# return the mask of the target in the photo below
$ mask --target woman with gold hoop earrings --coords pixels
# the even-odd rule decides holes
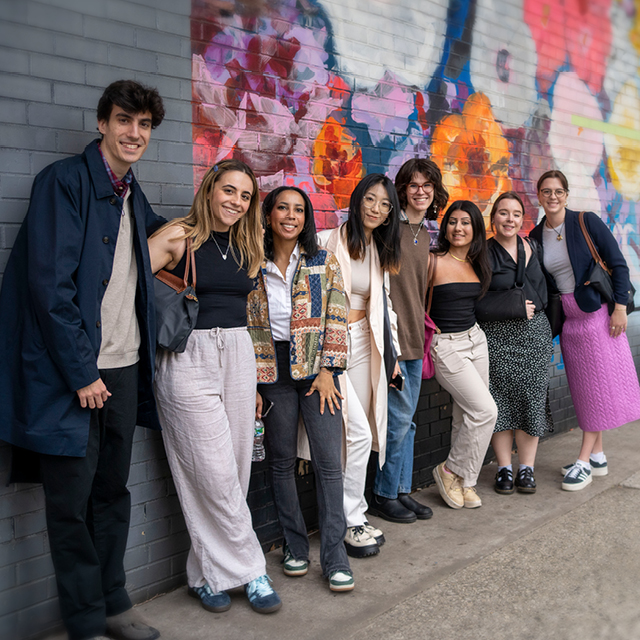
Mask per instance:
[[[437,382],[451,394],[453,400],[451,446],[447,459],[433,470],[433,475],[442,498],[452,508],[479,508],[482,503],[474,488],[492,435],[497,416],[497,407],[489,391],[489,362],[486,336],[476,322],[475,303],[488,289],[491,279],[491,270],[488,257],[484,219],[478,207],[470,201],[460,200],[451,204],[444,215],[440,228],[437,252],[429,258],[436,261],[433,276],[433,294],[430,316],[441,332],[434,335],[431,350]]]
[[[384,540],[383,532],[369,524],[365,514],[368,508],[364,493],[368,461],[372,448],[379,452],[379,465],[384,463],[387,429],[387,390],[392,377],[401,375],[397,359],[399,353],[396,320],[389,297],[389,273],[397,272],[400,260],[400,245],[399,226],[400,206],[395,188],[391,180],[382,174],[370,174],[361,180],[351,195],[347,222],[337,228],[320,232],[319,242],[336,256],[343,274],[348,314],[348,356],[346,372],[339,377],[343,399],[343,422],[346,444],[343,478],[344,511],[347,523],[345,545],[349,556],[359,558],[377,555]]]

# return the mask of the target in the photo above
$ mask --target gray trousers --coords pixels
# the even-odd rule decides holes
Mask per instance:
[[[155,387],[166,452],[192,544],[187,561],[187,578],[190,586],[198,587],[208,583],[215,593],[240,586],[266,573],[265,558],[252,526],[251,514],[246,501],[250,477],[253,440],[256,390],[256,368],[252,341],[245,327],[228,329],[194,330],[189,339],[185,352],[181,354],[160,350],[157,357]]]
[[[486,337],[483,331],[476,324],[468,330],[463,332],[434,335],[431,348],[438,383],[453,397],[451,448],[446,463],[447,468],[463,478],[463,487],[475,487],[492,435],[497,418],[497,407],[488,389],[489,379],[489,363]]]

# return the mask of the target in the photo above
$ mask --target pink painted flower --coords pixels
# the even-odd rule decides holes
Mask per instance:
[[[593,94],[600,93],[606,68],[607,57],[611,47],[612,33],[609,15],[611,0],[524,0],[524,17],[535,41],[538,57],[537,82],[542,93],[547,93],[559,70],[567,61],[579,76],[589,87]]]

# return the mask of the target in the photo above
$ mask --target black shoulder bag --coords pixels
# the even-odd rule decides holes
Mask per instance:
[[[487,322],[507,320],[519,318],[527,318],[526,301],[524,290],[524,282],[526,263],[526,256],[522,239],[518,236],[517,243],[517,265],[516,278],[514,287],[508,290],[494,291],[487,291],[485,295],[476,302],[475,309],[476,318],[478,322]]]
[[[599,255],[589,234],[584,220],[585,214],[583,210],[579,215],[579,220],[581,229],[595,264],[588,276],[584,284],[594,288],[608,304],[609,312],[610,316],[613,311],[615,305],[613,285],[611,278],[611,271]],[[635,289],[629,281],[627,308],[627,315],[631,313],[635,310],[634,301]]]
[[[196,279],[195,253],[191,251],[191,238],[187,238],[185,250],[187,254],[183,280],[165,270],[161,270],[155,275],[154,284],[156,315],[157,344],[161,347],[170,351],[181,353],[185,351],[188,339],[197,322],[199,303],[195,293]],[[191,282],[188,281],[191,267]]]

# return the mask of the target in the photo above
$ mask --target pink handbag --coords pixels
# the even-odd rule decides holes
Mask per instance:
[[[437,256],[431,253],[430,258],[428,272],[428,299],[425,314],[425,333],[424,354],[422,366],[422,379],[427,379],[432,378],[435,374],[435,369],[430,349],[433,337],[435,333],[440,333],[440,331],[429,315],[431,307],[433,291],[433,285],[437,260]]]

